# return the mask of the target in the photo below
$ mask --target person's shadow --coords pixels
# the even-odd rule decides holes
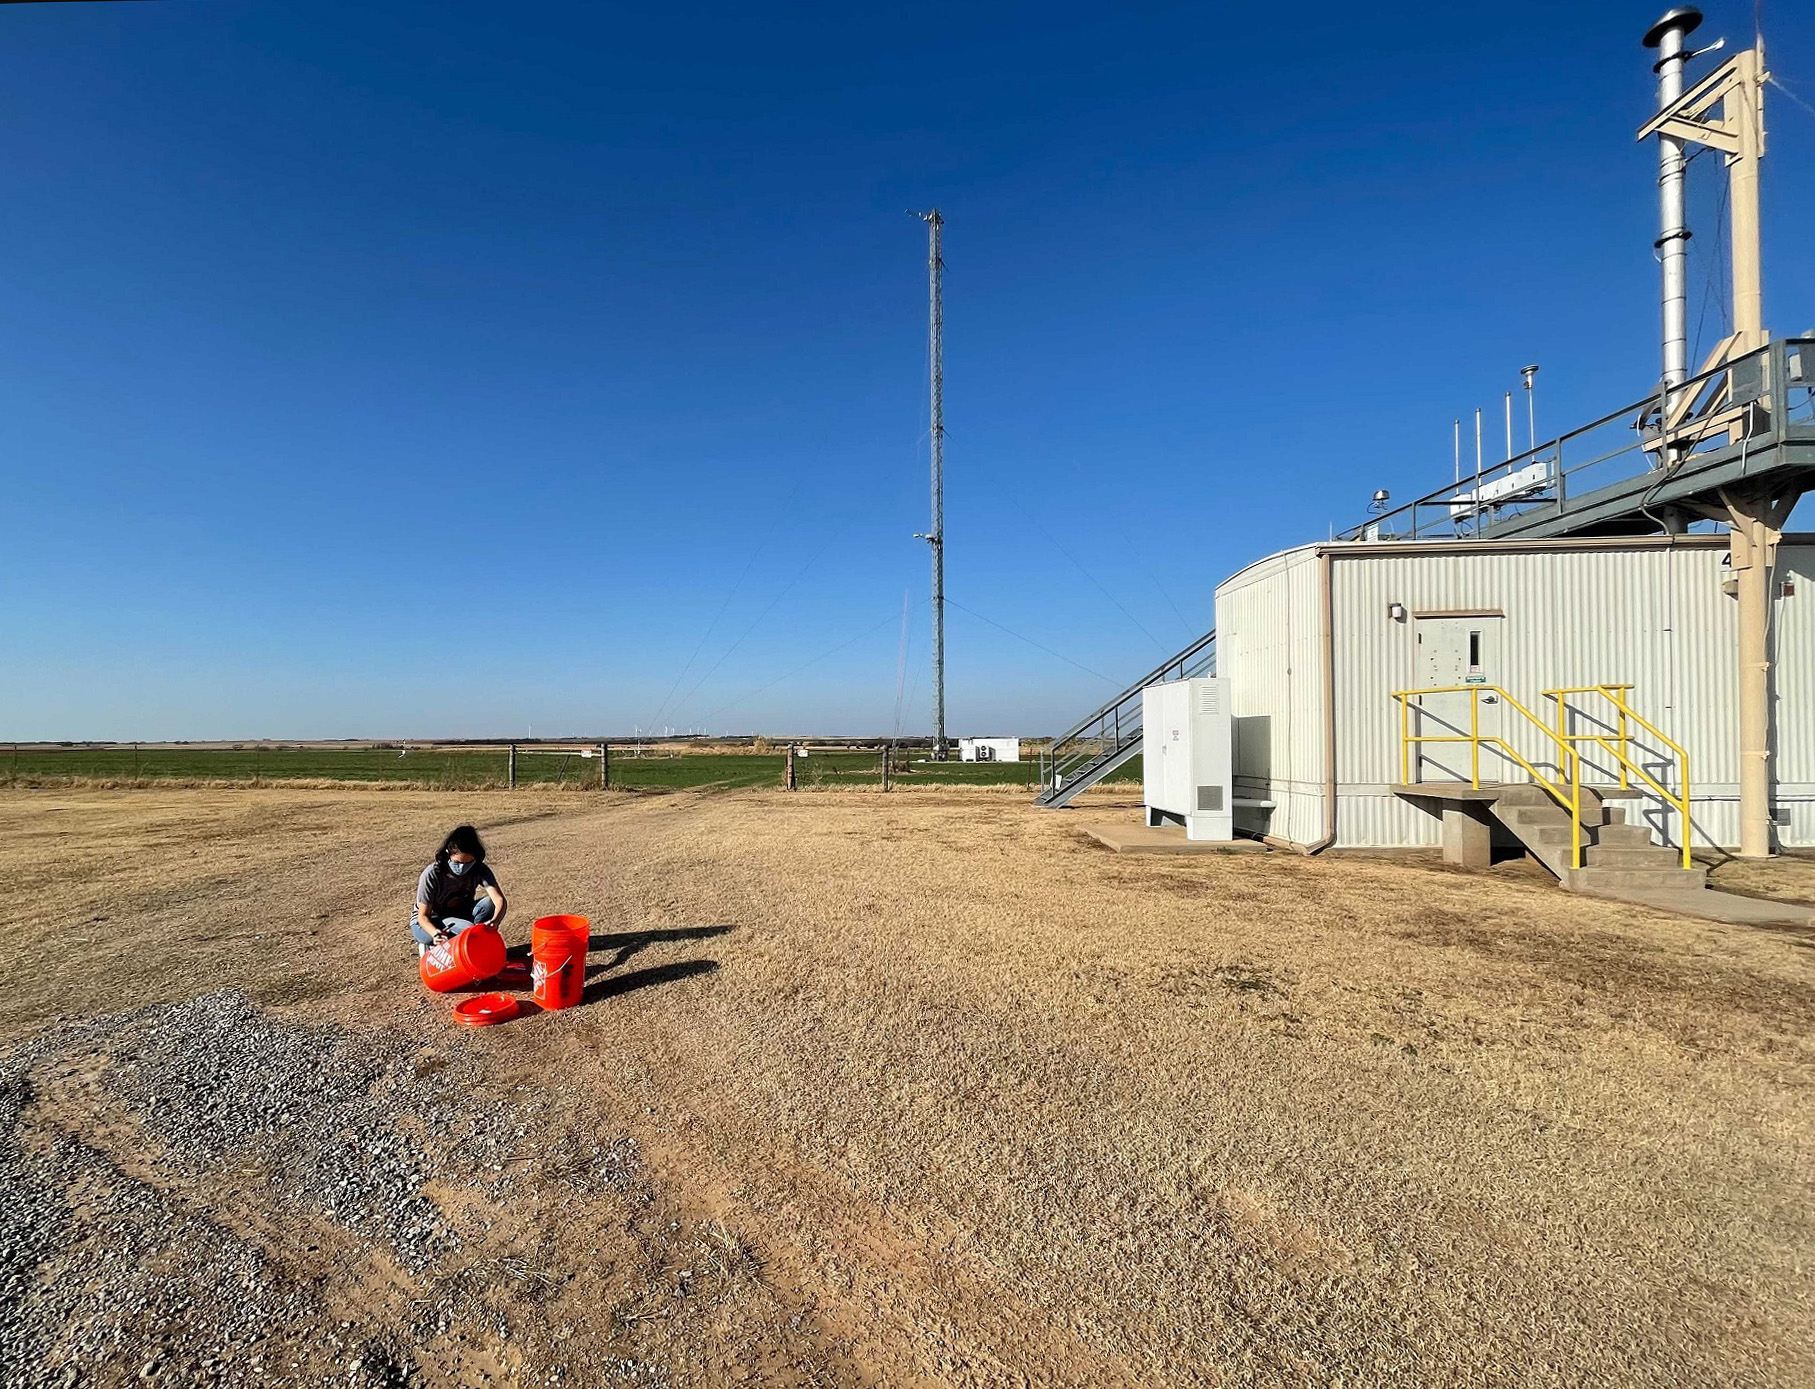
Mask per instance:
[[[612,974],[636,954],[654,944],[708,939],[730,933],[736,927],[728,923],[693,927],[656,928],[640,931],[590,935],[588,945],[589,953],[613,951],[610,959],[588,963],[582,1005],[621,995],[645,987],[715,972],[720,966],[716,959],[694,959],[634,970],[624,974]],[[527,968],[531,950],[527,942],[510,947],[506,958]]]
[[[621,967],[634,955],[654,944],[709,939],[730,933],[736,928],[728,923],[695,927],[656,928],[640,931],[590,935],[589,952],[616,952],[609,961],[588,967],[587,978]]]
[[[711,959],[695,959],[634,970],[624,974],[590,978],[583,990],[582,1005],[590,1004],[621,995],[647,986],[671,982],[717,971],[720,967],[718,961]]]
[[[614,952],[611,959],[588,965],[582,1002],[588,1004],[624,994],[645,987],[714,972],[720,967],[715,959],[694,959],[634,970],[624,974],[612,974],[636,954],[654,944],[709,939],[727,934],[736,928],[728,923],[693,927],[656,928],[640,931],[592,935],[589,939],[589,951]]]

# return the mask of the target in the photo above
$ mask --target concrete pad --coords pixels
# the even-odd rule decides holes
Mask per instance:
[[[1699,890],[1607,892],[1582,891],[1582,895],[1641,904],[1681,914],[1730,924],[1815,927],[1815,906],[1773,901],[1729,893],[1714,889]]]
[[[1184,826],[1172,824],[1152,827],[1141,824],[1097,824],[1078,826],[1081,831],[1117,853],[1158,854],[1236,854],[1269,852],[1269,846],[1258,841],[1242,839],[1230,841],[1191,841],[1186,839]]]

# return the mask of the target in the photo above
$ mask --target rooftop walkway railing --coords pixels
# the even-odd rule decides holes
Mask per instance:
[[[1673,390],[1663,389],[1577,429],[1480,470],[1402,506],[1337,533],[1337,539],[1357,541],[1465,539],[1540,533],[1566,534],[1573,518],[1602,529],[1621,516],[1648,530],[1668,529],[1657,510],[1668,506],[1674,483],[1695,478],[1703,467],[1736,456],[1743,475],[1779,460],[1805,469],[1815,447],[1815,336],[1778,340],[1702,372]]]

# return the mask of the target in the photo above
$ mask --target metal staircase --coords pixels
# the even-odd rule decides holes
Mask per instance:
[[[1215,673],[1215,633],[1213,629],[1145,675],[1054,740],[1040,754],[1042,792],[1035,803],[1046,808],[1059,808],[1140,753],[1142,746],[1142,692],[1148,685]]]

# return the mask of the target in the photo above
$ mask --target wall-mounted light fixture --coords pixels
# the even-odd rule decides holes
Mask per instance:
[[[1395,622],[1405,622],[1407,615],[1407,611],[1404,605],[1398,602],[1391,602],[1388,606],[1388,613],[1389,619]]]

